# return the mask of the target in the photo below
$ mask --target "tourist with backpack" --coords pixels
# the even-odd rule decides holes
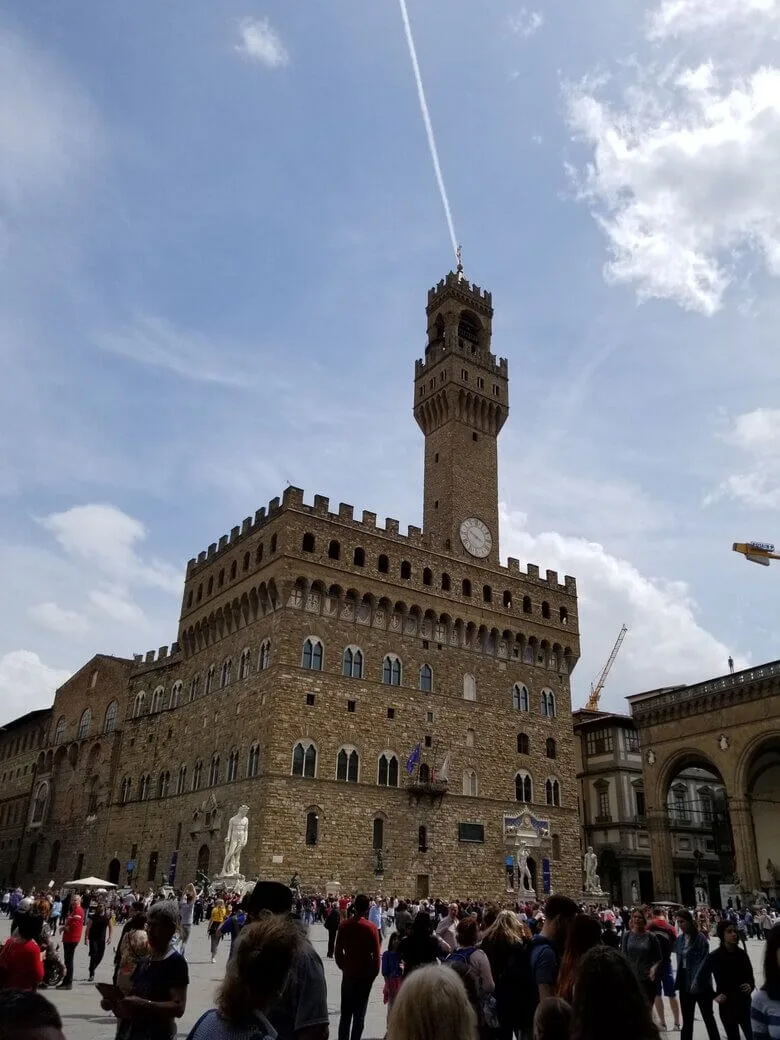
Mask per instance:
[[[479,926],[476,916],[469,916],[458,922],[456,929],[456,949],[447,956],[444,963],[459,974],[465,986],[470,1001],[476,1012],[481,1035],[484,1036],[498,1028],[499,1024],[496,1011],[495,986],[488,957],[478,945],[479,937]]]
[[[535,987],[530,968],[530,945],[532,936],[529,928],[512,910],[501,910],[483,934],[480,946],[489,961],[495,985],[496,1011],[498,1025],[494,1034],[497,1040],[511,1040],[516,1032],[520,1032],[527,1017],[526,1008],[536,1005]]]

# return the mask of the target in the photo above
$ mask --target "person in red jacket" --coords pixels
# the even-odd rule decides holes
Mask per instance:
[[[0,952],[0,988],[30,991],[34,991],[43,980],[44,974],[41,951],[37,941],[41,936],[42,916],[28,912],[17,915],[13,936],[7,939]]]
[[[342,973],[340,1017],[337,1040],[361,1040],[371,987],[380,970],[381,960],[381,947],[378,931],[375,925],[366,919],[370,904],[369,897],[361,893],[354,899],[354,917],[342,923],[336,936],[335,960]]]
[[[74,959],[75,951],[82,938],[84,923],[84,914],[81,904],[81,896],[73,895],[71,904],[71,908],[62,929],[63,956],[66,972],[63,981],[57,988],[71,990],[73,981]]]

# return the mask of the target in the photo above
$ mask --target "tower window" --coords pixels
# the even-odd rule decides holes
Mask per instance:
[[[560,618],[560,622],[565,625],[568,623],[568,612],[566,607],[560,607],[559,614]]]
[[[419,687],[422,692],[431,692],[432,688],[432,670],[430,666],[425,664],[420,668],[419,679]]]
[[[438,510],[439,506],[439,500],[435,500],[434,503],[434,509],[437,510]]]
[[[492,600],[492,588],[488,585],[483,586],[483,598],[484,602],[490,603]]]
[[[208,582],[207,589],[207,595],[211,595],[213,590],[213,577],[210,577]]]
[[[432,747],[432,736],[430,735],[426,735],[424,739],[424,745],[427,749]]]
[[[333,540],[329,543],[328,554],[328,558],[335,560],[340,560],[340,544],[337,540]]]
[[[503,595],[503,604],[506,609],[511,609],[512,605],[512,595],[510,591],[505,591]]]
[[[262,559],[263,559],[264,547],[262,543],[260,543],[257,548],[256,553],[256,562],[257,564],[261,563]]]
[[[315,538],[313,534],[308,532],[303,535],[302,544],[302,551],[307,552],[315,552]]]
[[[347,703],[347,711],[350,713],[355,713],[356,709],[356,702],[353,700],[349,700]]]
[[[270,552],[273,553],[276,551],[277,545],[277,536],[276,532],[271,536],[270,543]]]
[[[234,560],[231,565],[230,572],[230,579],[233,580],[236,578],[237,572],[237,562],[238,561]]]
[[[439,453],[437,452],[434,457],[434,462],[437,463],[439,462]]]
[[[426,826],[422,825],[418,829],[418,850],[423,853],[428,851],[428,845],[427,830]]]
[[[243,559],[242,568],[244,572],[248,571],[250,564],[251,557],[249,552],[245,552]]]
[[[528,614],[532,614],[532,607],[531,598],[528,596],[523,596],[523,606],[522,608],[524,613]]]
[[[225,577],[225,573],[224,568],[220,570],[218,577],[218,587],[222,587],[224,583]]]
[[[462,586],[462,593],[464,597],[471,597],[472,591],[471,587],[471,583],[469,579],[463,579]]]
[[[446,573],[442,573],[441,584],[442,591],[450,591],[451,587],[451,581],[450,576]]]
[[[530,743],[528,735],[524,733],[517,733],[517,750],[518,754],[528,755],[530,750]]]
[[[425,568],[423,572],[423,585],[428,586],[432,586],[432,572],[429,568]]]
[[[468,370],[464,369],[462,369],[461,375],[463,380],[468,381]]]
[[[550,607],[548,602],[544,601],[541,606],[542,617],[546,619],[550,619]]]
[[[389,561],[387,556],[383,554],[379,556],[377,564],[377,568],[380,573],[389,573]]]
[[[359,547],[354,550],[354,565],[356,566],[363,567],[365,564],[365,554],[364,549]]]
[[[473,432],[472,435],[472,440],[475,442],[479,441],[478,440],[478,436],[476,432]]]
[[[400,571],[400,575],[402,579],[407,580],[411,578],[411,564],[407,561],[403,561],[401,565]]]

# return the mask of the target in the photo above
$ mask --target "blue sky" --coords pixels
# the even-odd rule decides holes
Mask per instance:
[[[426,291],[453,263],[431,165],[396,0],[195,0],[125,5],[9,0],[0,15],[0,400],[0,552],[6,593],[0,602],[0,712],[4,718],[49,702],[56,684],[96,651],[130,654],[173,640],[185,561],[281,491],[287,482],[412,524],[421,522],[422,439],[411,417],[413,363],[422,354]],[[503,0],[408,0],[467,276],[494,292],[494,351],[510,360],[511,413],[501,438],[502,553],[577,576],[584,655],[572,682],[580,704],[624,620],[631,628],[604,700],[619,710],[625,694],[720,673],[730,652],[739,665],[775,659],[776,573],[750,566],[729,550],[735,539],[780,540],[780,435],[777,277],[780,271],[780,74],[770,50],[780,28],[780,0],[669,0],[521,5]]]

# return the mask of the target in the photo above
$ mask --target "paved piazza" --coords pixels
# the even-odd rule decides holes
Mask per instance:
[[[98,994],[93,985],[87,982],[87,951],[82,942],[77,953],[74,988],[70,991],[43,991],[58,1007],[63,1018],[66,1040],[115,1040],[114,1018],[100,1010]],[[187,1010],[180,1023],[179,1037],[185,1037],[201,1013],[213,1005],[213,993],[224,972],[228,948],[227,940],[223,941],[215,965],[211,965],[205,925],[193,929],[193,935],[187,949],[190,977]],[[326,960],[327,936],[323,927],[318,924],[311,928],[310,937],[326,966],[331,1039],[336,1037],[339,1015],[340,973],[334,962]],[[386,1016],[382,998],[381,980],[373,986],[366,1022],[364,1040],[378,1040],[384,1036]],[[748,949],[759,985],[763,977],[761,967],[764,943],[757,940],[748,940]],[[111,982],[113,951],[110,946],[96,976],[97,981]],[[693,1040],[706,1040],[706,1033],[702,1021],[697,1017]],[[0,924],[0,938],[4,940],[9,932],[9,922],[4,919]],[[672,1031],[669,1035],[670,1040],[680,1036]]]

